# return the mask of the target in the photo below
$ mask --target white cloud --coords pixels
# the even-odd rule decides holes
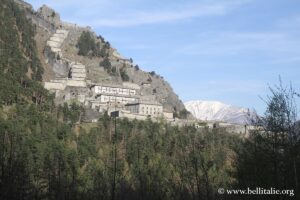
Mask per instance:
[[[107,6],[110,1],[108,0],[93,0],[86,2],[85,2],[81,0],[25,0],[28,2],[33,5],[35,9],[38,9],[40,6],[45,5],[52,7],[56,9],[63,9],[67,10],[68,8],[72,8],[76,7],[77,9],[84,8],[93,8],[94,6],[94,9],[98,7],[100,5]],[[77,12],[79,10],[74,10],[74,12]]]
[[[163,11],[147,11],[141,12],[129,13],[122,17],[115,18],[99,19],[92,21],[93,26],[101,26],[118,27],[122,27],[135,26],[149,24],[162,23],[171,22],[204,16],[208,16],[223,15],[226,11],[225,5],[206,5],[202,6],[198,6],[195,8],[186,8],[181,10]]]
[[[150,24],[167,23],[207,16],[217,16],[224,15],[233,9],[250,1],[248,0],[236,0],[204,1],[199,2],[194,0],[181,3],[174,1],[163,1],[154,0],[150,1],[142,0],[128,0],[124,1],[112,0],[92,0],[87,3],[81,0],[36,0],[38,1],[29,0],[29,2],[33,3],[35,8],[44,4],[51,6],[59,11],[64,16],[64,20],[72,21],[84,25],[89,25],[93,27],[129,27]]]
[[[245,54],[249,55],[254,54],[258,54],[267,56],[288,55],[288,57],[298,57],[300,48],[300,39],[293,36],[286,32],[278,30],[280,31],[268,32],[214,32],[208,33],[201,37],[198,41],[202,41],[197,44],[189,44],[182,48],[177,50],[177,53],[181,53],[189,55],[210,56],[235,56]]]
[[[273,57],[272,62],[276,63],[279,62],[288,62],[299,61],[300,55],[300,38],[298,37],[300,32],[300,15],[292,15],[273,22],[273,27],[268,31],[262,31],[258,30],[252,31],[235,31],[219,30],[207,32],[203,32],[197,36],[197,40],[200,43],[189,44],[180,49],[176,50],[176,53],[182,53],[188,55],[211,56],[236,56],[256,54]]]

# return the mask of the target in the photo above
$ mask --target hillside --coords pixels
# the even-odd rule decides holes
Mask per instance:
[[[9,0],[3,0],[0,9],[0,44],[1,49],[0,76],[0,194],[0,200],[52,199],[59,200],[68,199],[72,200],[81,199],[163,199],[178,199],[182,196],[191,200],[196,193],[196,186],[191,192],[187,190],[190,181],[195,182],[194,176],[186,174],[187,166],[192,171],[192,160],[181,162],[192,152],[181,154],[185,147],[192,143],[195,139],[200,141],[200,136],[193,127],[187,127],[183,129],[163,123],[152,122],[150,119],[143,121],[119,119],[115,127],[114,120],[106,114],[101,115],[97,123],[78,123],[84,110],[76,103],[60,105],[54,105],[55,98],[41,84],[43,72],[38,56],[37,45],[35,41],[36,33],[34,26],[17,4]],[[232,162],[225,162],[226,156],[221,160],[223,164],[217,169],[210,168],[225,176],[232,167]],[[211,155],[204,158],[224,156],[223,148],[219,145],[215,152],[209,151]],[[181,140],[186,141],[180,149],[172,145]],[[231,179],[224,181],[216,181],[214,187],[222,182],[230,183]],[[183,158],[174,160],[175,153],[174,148],[178,150],[177,156]],[[205,138],[209,139],[209,134],[202,134]],[[233,150],[227,149],[228,157]],[[228,136],[232,141],[236,138]],[[177,184],[180,178],[182,184]],[[21,2],[21,6],[28,5]],[[181,170],[174,166],[181,166]],[[121,131],[116,132],[114,128]],[[191,133],[185,135],[186,131]]]
[[[38,38],[44,38],[44,42],[48,41],[47,37],[56,33],[59,37],[53,38],[62,41],[68,33],[62,30],[49,32],[45,29],[44,34],[38,35],[37,29],[30,19],[37,20],[29,17],[37,13],[25,12],[21,9],[31,9],[30,5],[20,1],[2,0],[0,8],[0,149],[0,200],[20,200],[43,199],[52,200],[128,200],[172,200],[190,200],[201,199],[205,200],[224,199],[261,199],[260,195],[232,195],[226,191],[254,189],[259,186],[268,192],[262,199],[299,199],[300,162],[300,135],[299,128],[294,128],[295,121],[291,120],[295,112],[293,103],[289,105],[290,95],[295,95],[294,90],[287,91],[283,87],[275,89],[262,122],[247,138],[226,132],[222,127],[209,128],[192,125],[179,126],[168,123],[164,120],[134,120],[112,117],[105,112],[101,113],[96,123],[81,122],[86,109],[75,101],[57,105],[56,93],[46,90],[41,79],[45,77],[43,67],[39,56],[45,56],[48,52],[40,52],[40,45],[44,45]],[[84,64],[73,64],[72,73],[85,72]],[[60,69],[58,64],[54,69],[50,61],[49,70],[55,69],[52,76],[59,75]],[[286,193],[278,196],[270,193],[275,188]],[[42,19],[38,21],[46,27],[47,23]],[[52,47],[51,51],[61,49]],[[80,81],[84,77],[76,76]],[[70,83],[75,83],[72,78]],[[188,113],[184,110],[183,115]],[[50,29],[54,28],[48,24]]]
[[[227,142],[239,139],[226,135],[217,139],[221,145],[214,145],[215,151],[209,150],[207,154],[203,154],[202,150],[186,151],[185,148],[204,139],[210,140],[210,134],[200,133],[193,127],[180,128],[163,122],[154,122],[149,119],[143,121],[123,119],[118,119],[114,126],[114,119],[106,114],[101,115],[97,123],[79,123],[83,112],[82,107],[75,103],[59,105],[54,104],[55,98],[41,84],[43,72],[38,56],[37,45],[34,39],[37,35],[33,24],[25,17],[25,13],[13,1],[3,0],[0,9],[0,19],[1,27],[0,31],[1,57],[0,95],[1,99],[0,120],[0,199],[7,200],[45,199],[53,200],[100,199],[178,199],[191,199],[200,192],[195,185],[196,179],[192,172],[195,166],[200,171],[200,166],[193,165],[193,159],[185,159],[193,156],[198,159],[205,159],[206,171],[210,171],[221,176],[211,184],[207,190],[215,191],[218,184],[232,184],[232,179],[222,180],[222,176],[228,176],[233,167],[232,162],[227,161],[227,157],[231,157],[234,153]],[[219,162],[216,169],[209,164],[211,158],[218,158]],[[203,188],[201,195],[215,197],[216,191],[206,195]],[[228,149],[224,155],[224,148]],[[205,187],[204,182],[200,187]]]
[[[179,112],[184,110],[184,106],[182,102],[174,92],[170,84],[159,75],[154,72],[145,72],[131,59],[122,57],[117,50],[112,47],[110,43],[101,36],[92,31],[90,27],[80,27],[76,25],[61,21],[59,13],[50,8],[45,5],[40,8],[35,12],[31,6],[21,1],[16,1],[25,9],[27,17],[35,24],[37,33],[35,37],[37,45],[39,58],[44,69],[43,82],[56,82],[68,76],[72,67],[72,63],[81,63],[85,68],[86,75],[84,75],[87,84],[80,85],[87,85],[85,89],[79,89],[89,98],[86,94],[89,92],[87,88],[95,84],[125,85],[134,85],[134,87],[139,89],[139,101],[156,102],[162,105],[165,111],[179,114]],[[54,43],[49,41],[58,31],[64,31],[68,34],[60,44],[59,58],[54,50],[48,47]],[[57,103],[65,102],[64,97],[68,91],[60,95],[56,93]]]

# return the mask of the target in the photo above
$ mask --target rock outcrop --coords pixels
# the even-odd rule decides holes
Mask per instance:
[[[163,105],[164,109],[170,112],[179,112],[185,108],[182,102],[174,92],[171,86],[161,76],[135,68],[131,59],[125,58],[118,53],[116,49],[112,48],[109,43],[105,41],[102,37],[98,36],[92,31],[90,27],[80,27],[75,24],[67,23],[60,20],[59,13],[44,5],[36,12],[27,6],[25,9],[28,17],[32,19],[32,22],[36,24],[37,30],[37,35],[36,39],[40,53],[40,58],[43,62],[45,70],[44,80],[46,89],[63,91],[68,87],[81,87],[84,93],[88,93],[88,86],[94,83],[121,85],[124,83],[120,75],[121,70],[125,72],[129,78],[129,83],[138,86],[141,96],[140,100],[156,101]],[[111,64],[117,70],[114,75],[109,73],[102,67],[98,65],[105,58],[101,56],[79,56],[78,51],[77,42],[83,31],[89,31],[94,38],[96,43],[102,47],[106,45],[106,54]],[[69,96],[58,92],[55,96],[65,99]],[[63,100],[58,100],[58,103],[62,103]]]
[[[52,24],[56,27],[57,27],[57,28],[61,26],[61,24],[60,15],[52,9],[49,7],[45,5],[44,5],[40,8],[39,8],[37,12],[38,12],[39,16],[43,18],[46,21]]]

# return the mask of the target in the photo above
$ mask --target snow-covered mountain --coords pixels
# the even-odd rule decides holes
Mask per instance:
[[[185,103],[185,105],[186,109],[194,115],[194,117],[200,120],[207,120],[220,121],[237,124],[248,124],[250,120],[249,119],[249,110],[244,108],[234,106],[222,103],[223,102],[213,101],[190,101]]]

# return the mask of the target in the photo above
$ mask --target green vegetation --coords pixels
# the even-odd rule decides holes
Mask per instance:
[[[40,105],[46,102],[51,97],[36,80],[42,80],[43,69],[37,55],[36,45],[33,37],[35,30],[34,26],[24,17],[24,13],[13,3],[11,1],[5,0],[0,8],[0,68],[1,72],[0,75],[0,101],[2,105],[10,106],[16,103],[21,104],[30,101],[34,101],[34,103]]]
[[[114,65],[111,69],[111,74],[115,76],[117,75],[117,69]]]
[[[174,116],[176,118],[183,119],[187,119],[190,113],[190,112],[185,109],[185,108],[182,110],[178,111],[176,107],[174,107],[173,117]]]
[[[56,15],[56,13],[54,12],[52,12],[51,16],[53,19]]]
[[[130,79],[126,71],[125,66],[122,67],[119,71],[119,73],[116,67],[111,65],[111,63],[108,57],[105,57],[104,60],[101,61],[99,65],[99,66],[104,68],[107,72],[109,74],[113,76],[118,76],[120,72],[121,79],[124,81],[129,81]]]
[[[19,10],[15,4],[9,3],[8,8],[4,9],[2,5],[0,9],[1,9],[0,18],[1,18],[0,25],[1,26],[0,33],[0,55],[1,59],[0,66],[1,71],[6,73],[1,73],[1,76],[8,76],[7,79],[22,79],[29,70],[31,71],[30,75],[32,79],[40,81],[42,79],[43,69],[39,60],[37,56],[37,51],[35,42],[32,36],[35,31],[35,27],[30,24],[23,16],[23,12]],[[22,45],[23,49],[19,49],[19,45]]]
[[[122,81],[129,81],[130,79],[126,71],[126,68],[124,67],[120,69],[120,75],[122,79]]]
[[[135,71],[139,71],[140,69],[139,65],[135,65],[134,69],[135,67]]]
[[[223,129],[197,129],[193,126],[171,126],[163,121],[154,122],[149,119],[145,121],[130,121],[126,119],[117,119],[115,128],[114,119],[104,113],[96,124],[80,124],[83,109],[75,103],[56,107],[53,102],[53,97],[38,82],[42,75],[34,41],[34,28],[12,1],[2,0],[0,11],[0,38],[1,50],[0,70],[0,96],[1,100],[0,115],[0,199],[8,200],[27,199],[112,199],[112,195],[117,199],[202,199],[207,200],[220,199],[234,199],[234,196],[221,196],[217,194],[218,188],[230,189],[235,188],[243,189],[259,187],[282,189],[294,189],[299,196],[300,145],[299,130],[295,129],[295,93],[293,89],[286,89],[281,86],[272,90],[272,95],[267,101],[268,108],[264,117],[256,121],[259,128],[252,132],[248,138],[242,138],[236,135],[226,133]],[[252,199],[257,198],[247,194],[241,199]],[[264,196],[264,199],[274,199],[274,196]],[[284,198],[289,196],[278,196]]]
[[[103,67],[104,67],[105,70],[109,72],[110,72],[112,67],[111,64],[111,63],[108,57],[105,57],[103,61],[101,61],[99,65]]]
[[[107,56],[108,53],[107,52],[110,47],[110,45],[107,41],[106,43],[102,37],[96,37],[102,41],[101,43],[96,41],[93,35],[88,31],[83,31],[79,39],[78,38],[77,46],[79,49],[78,55],[94,57],[93,56],[99,57],[103,57]],[[100,44],[105,43],[102,45]]]
[[[237,169],[239,169],[237,175],[239,182],[239,187],[254,187],[258,185],[265,188],[273,187],[279,189],[289,188],[299,195],[299,189],[300,152],[300,129],[296,127],[297,111],[295,101],[298,95],[292,87],[284,87],[280,80],[280,85],[270,89],[272,94],[266,101],[267,105],[267,109],[263,117],[255,120],[255,123],[259,128],[251,134],[249,138],[243,142],[242,149],[238,149]]]
[[[96,45],[94,37],[93,37],[89,31],[83,31],[78,41],[77,45],[79,49],[78,55],[86,56],[90,53],[92,53],[93,54],[96,49]]]
[[[72,103],[69,107],[69,105],[65,103],[62,107],[58,107],[59,110],[62,110],[63,114],[63,122],[66,123],[71,124],[69,125],[73,126],[76,124],[74,123],[80,122],[81,114],[82,116],[83,111],[82,107],[76,104],[77,103]]]
[[[151,71],[150,74],[151,76],[155,76],[156,75],[155,71]]]
[[[187,118],[190,113],[185,109],[184,109],[180,111],[179,114],[179,118],[183,119],[187,119]]]

